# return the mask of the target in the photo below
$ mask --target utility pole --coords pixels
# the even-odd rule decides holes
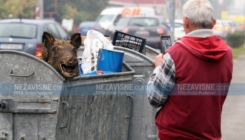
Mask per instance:
[[[168,1],[167,5],[168,3],[168,18],[170,26],[170,33],[171,39],[173,42],[174,38],[174,27],[175,13],[175,0],[168,0],[167,3]]]
[[[35,18],[38,19],[43,19],[43,13],[44,15],[43,8],[43,0],[36,0],[36,3],[35,16],[36,14]]]

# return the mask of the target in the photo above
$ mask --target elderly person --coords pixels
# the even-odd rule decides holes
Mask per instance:
[[[226,97],[232,77],[232,52],[229,46],[221,39],[212,33],[212,29],[216,22],[216,20],[213,15],[213,10],[212,6],[208,0],[188,0],[183,7],[183,25],[186,35],[182,39],[171,46],[164,55],[158,55],[155,60],[155,64],[156,68],[151,76],[147,86],[147,92],[149,101],[152,106],[156,108],[160,108],[156,115],[155,120],[158,130],[158,137],[162,140],[205,140],[209,139],[214,140],[221,140],[221,119],[222,107]],[[226,88],[216,88],[227,85]]]

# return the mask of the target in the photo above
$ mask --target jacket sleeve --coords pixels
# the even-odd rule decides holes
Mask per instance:
[[[150,105],[156,108],[163,106],[168,97],[168,96],[171,92],[175,84],[175,67],[174,62],[169,53],[166,53],[164,56],[163,60],[162,65],[155,68],[153,73],[151,75],[149,81],[147,85],[147,94]]]

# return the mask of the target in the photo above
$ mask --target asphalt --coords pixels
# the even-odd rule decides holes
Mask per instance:
[[[232,84],[231,85],[232,87],[226,99],[223,107],[222,120],[222,140],[245,140],[245,56],[243,56],[236,60],[234,61],[233,72]]]

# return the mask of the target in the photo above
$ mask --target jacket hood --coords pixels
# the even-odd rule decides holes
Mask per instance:
[[[203,37],[185,36],[180,40],[186,45],[181,44],[183,45],[181,46],[187,47],[188,50],[193,54],[203,59],[211,59],[218,60],[224,56],[227,52],[228,51],[228,47],[224,41],[217,36],[215,35],[210,35],[212,36]]]

